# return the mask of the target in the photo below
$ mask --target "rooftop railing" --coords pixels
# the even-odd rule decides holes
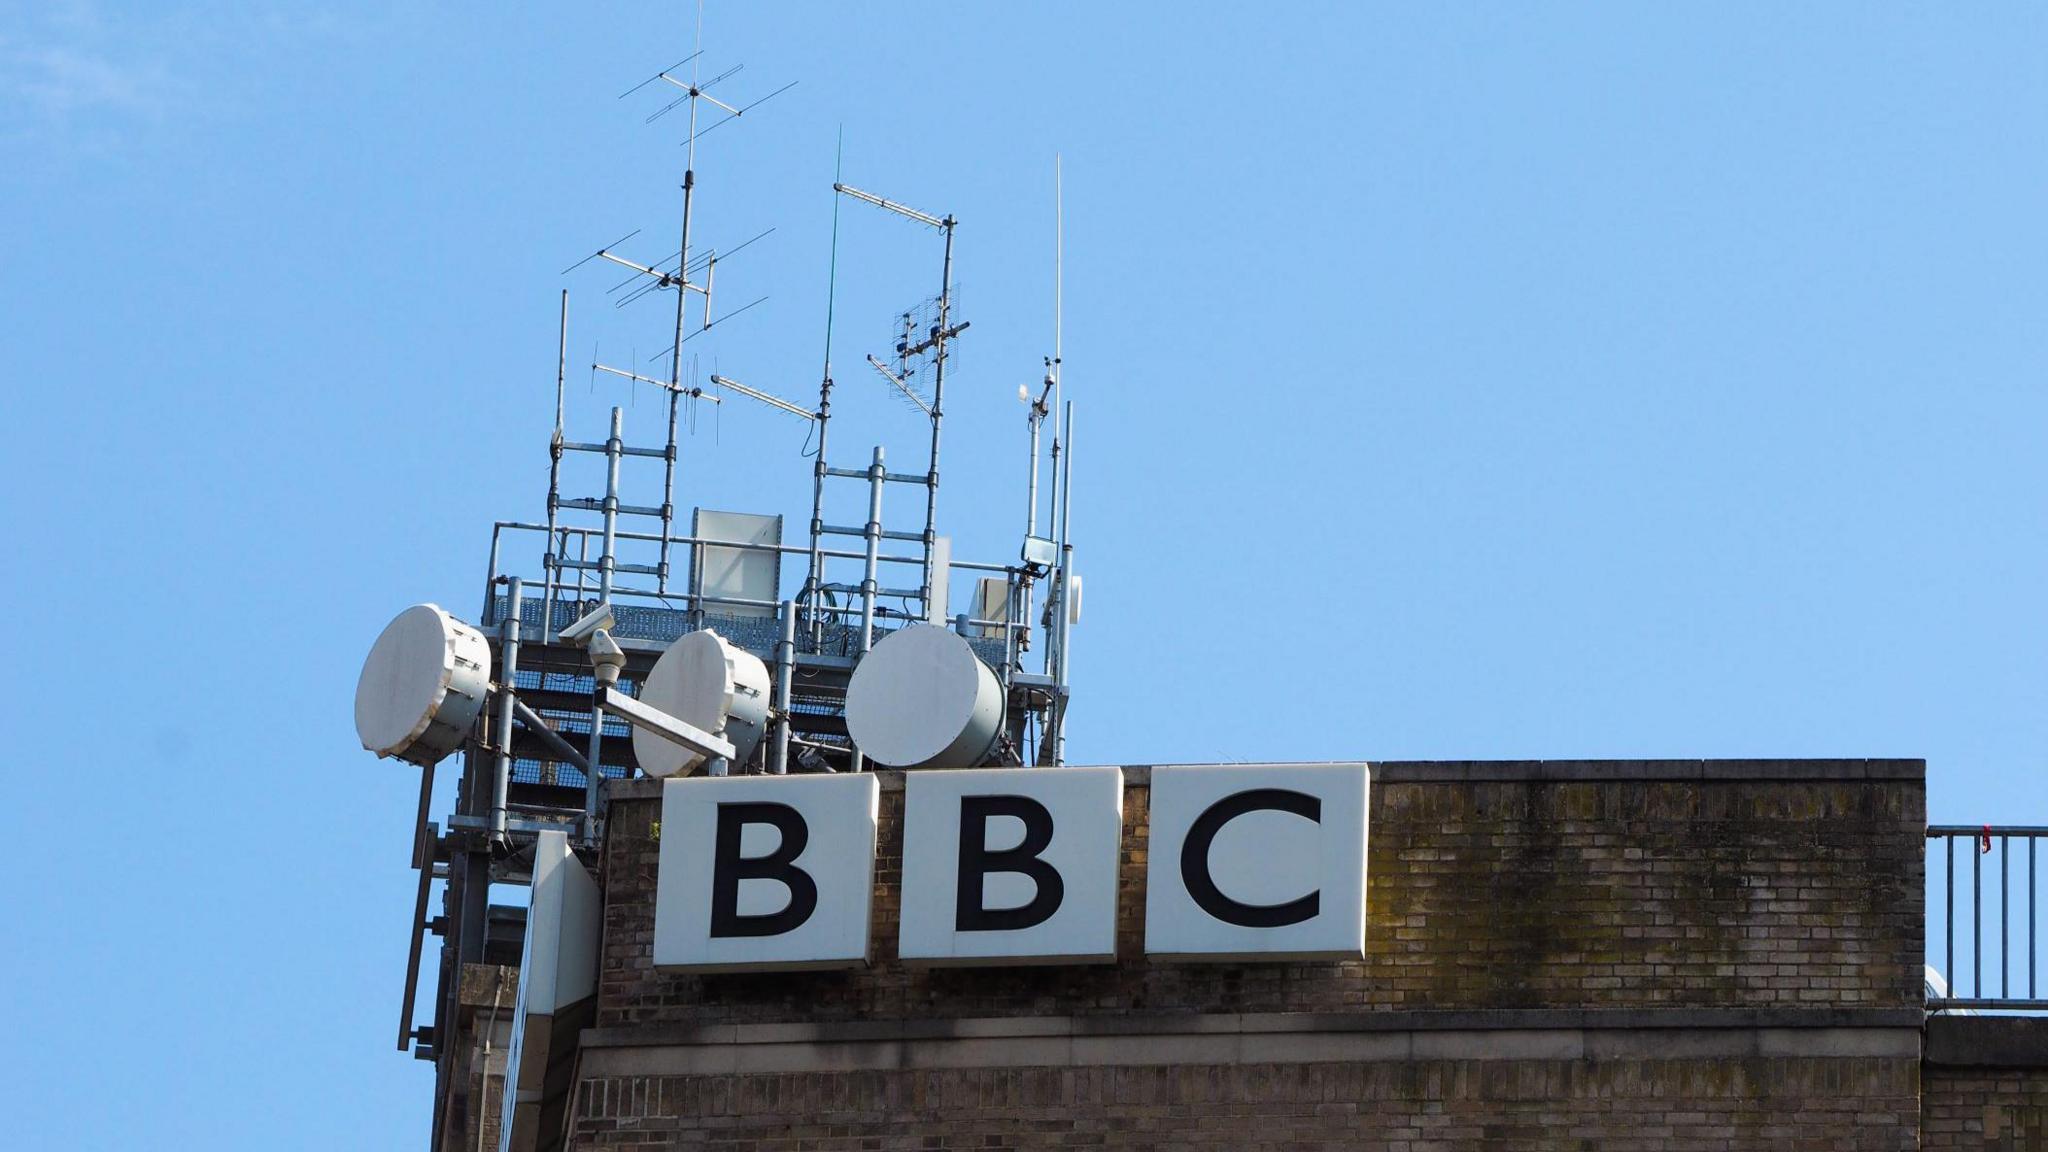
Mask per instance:
[[[2037,914],[2042,840],[2048,840],[2048,826],[1938,825],[1928,827],[1928,897],[1930,960],[1939,963],[1946,987],[1930,987],[1929,1010],[1957,1009],[2031,1011],[2048,1010],[2048,999]]]

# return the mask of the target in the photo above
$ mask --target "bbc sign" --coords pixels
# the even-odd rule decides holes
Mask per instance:
[[[1363,952],[1369,776],[1364,764],[1163,766],[1152,770],[1144,922],[1145,951],[1160,960],[1200,961],[1361,958]],[[915,965],[1107,964],[1115,959],[1124,788],[1118,767],[911,771],[906,779],[898,955]],[[680,778],[664,783],[654,948],[656,966],[699,972],[849,968],[868,962],[880,785],[875,774],[829,776]]]

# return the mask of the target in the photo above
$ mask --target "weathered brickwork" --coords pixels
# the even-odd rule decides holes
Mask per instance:
[[[1012,1068],[696,1077],[636,1077],[587,1080],[579,1087],[575,1147],[646,1151],[678,1147],[744,1150],[918,1150],[978,1148],[1241,1149],[1371,1148],[1399,1152],[1461,1148],[1559,1148],[1635,1152],[1732,1149],[1905,1150],[1916,1148],[1917,1064],[1909,1060],[1748,1059],[1709,1061],[1435,1061],[1070,1069]]]
[[[1928,1152],[1977,1152],[2015,1150],[2048,1151],[2048,1066],[2025,1069],[1927,1068],[1923,1090],[1920,1147]]]
[[[602,870],[606,901],[597,1024],[583,1036],[569,1148],[789,1150],[1103,1147],[1257,1149],[1919,1149],[1922,1114],[1979,1142],[1994,1103],[1999,1134],[2033,1130],[2005,1078],[1923,1101],[1920,1042],[1924,786],[1917,762],[1375,765],[1370,817],[1367,950],[1360,962],[1153,964],[1142,954],[1150,772],[1127,769],[1116,963],[1089,967],[915,968],[896,959],[903,794],[899,776],[884,775],[870,966],[853,972],[689,977],[651,966],[660,789],[645,781],[614,788]]]
[[[1150,1012],[1318,1012],[1413,1008],[1902,1007],[1920,1004],[1923,789],[1916,783],[1854,779],[1404,781],[1401,766],[1388,766],[1375,781],[1371,803],[1367,953],[1363,962],[1223,965],[1150,964],[1141,951],[1149,791],[1144,772],[1133,772],[1126,794],[1117,964],[1093,967],[938,970],[906,967],[895,958],[900,881],[902,789],[884,785],[871,967],[859,972],[811,975],[690,977],[651,968],[659,793],[648,787],[613,800],[607,843],[605,937],[598,1026]]]
[[[1942,1016],[1928,1021],[1922,1104],[1922,1147],[1932,1152],[2006,1150],[2048,1151],[2048,1017]]]
[[[457,1032],[451,1041],[460,1055],[461,1087],[449,1096],[447,1113],[442,1117],[444,1146],[459,1138],[461,1148],[496,1147],[499,1141],[504,1084],[513,1013],[517,1002],[519,970],[514,967],[471,963],[462,968],[460,991],[461,1012]]]

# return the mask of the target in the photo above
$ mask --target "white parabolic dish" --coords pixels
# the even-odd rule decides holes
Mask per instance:
[[[993,672],[975,656],[967,641],[946,628],[917,623],[884,637],[856,666],[846,693],[846,723],[856,747],[866,756],[886,766],[906,768],[965,768],[981,766],[992,750],[1001,731],[1003,695]]]
[[[638,700],[709,733],[722,736],[733,745],[735,770],[751,756],[767,726],[769,675],[763,661],[707,629],[683,635],[664,651],[640,686]],[[657,777],[692,771],[704,761],[704,757],[658,735],[635,726],[632,735],[635,758],[642,771]]]
[[[489,688],[491,665],[490,645],[481,632],[457,620],[432,603],[408,608],[392,620],[375,641],[362,669],[356,690],[354,715],[362,746],[382,757],[395,757],[425,766],[436,763],[462,744],[482,707]]]

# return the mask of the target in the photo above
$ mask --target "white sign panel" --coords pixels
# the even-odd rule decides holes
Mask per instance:
[[[872,773],[807,777],[672,778],[664,783],[653,957],[654,965],[702,972],[859,967],[867,961],[874,851],[878,817],[879,782]]]
[[[1165,959],[1358,959],[1364,952],[1368,771],[1365,764],[1155,767],[1151,775],[1149,856],[1147,866],[1146,952]]]
[[[576,1036],[594,1013],[598,951],[601,935],[602,893],[571,849],[563,831],[540,831],[534,848],[529,906],[507,1062],[509,1084],[501,1102],[500,1152],[521,1152],[535,1148],[538,1131],[559,1129],[563,1118],[557,1114],[566,1095],[566,1084],[549,1084],[550,1067],[563,1074],[563,1052],[573,1052]]]
[[[1118,864],[1122,819],[1123,773],[1115,767],[913,771],[907,774],[899,955],[906,960],[938,964],[1043,962],[1076,963],[1114,961]]]

